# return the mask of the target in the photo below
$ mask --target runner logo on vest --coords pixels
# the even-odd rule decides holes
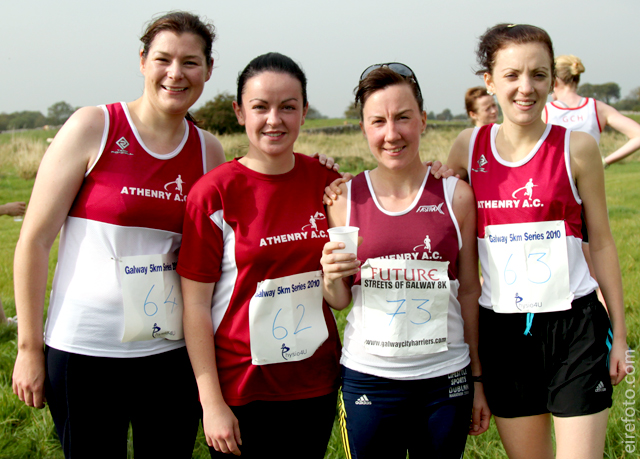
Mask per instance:
[[[442,256],[435,250],[432,254],[431,247],[431,240],[429,235],[425,235],[425,237],[421,244],[418,245],[413,248],[413,252],[409,253],[405,253],[388,255],[377,257],[383,259],[393,259],[416,260],[442,260]],[[422,255],[419,253],[422,252]]]
[[[528,182],[523,186],[515,190],[512,194],[513,200],[477,200],[478,208],[515,208],[542,207],[545,205],[538,199],[533,199],[533,188],[539,186],[534,184],[531,177]],[[519,192],[524,192],[521,194],[522,200],[516,199]]]
[[[533,184],[532,178],[530,178],[528,182],[522,187],[517,189],[512,193],[512,197],[516,199],[516,194],[520,191],[525,190],[524,193],[524,197],[527,197],[530,202],[533,198],[533,187],[538,186]]]
[[[444,212],[442,211],[442,207],[444,203],[443,201],[442,203],[441,203],[437,205],[427,205],[418,207],[418,208],[415,213],[428,212],[438,212],[444,216]]]
[[[316,212],[315,215],[310,216],[308,224],[301,227],[301,232],[289,233],[263,238],[260,241],[260,246],[267,246],[282,243],[317,238],[328,238],[328,233],[324,230],[319,230],[316,221],[325,220],[326,216],[320,212]],[[309,238],[309,231],[311,235]]]
[[[168,192],[167,187],[170,185],[175,184],[175,191],[177,191],[181,197],[182,195],[183,197],[183,188],[182,186],[185,182],[181,179],[181,175],[178,175],[177,179],[164,185],[164,189]]]
[[[114,151],[112,149],[111,153],[117,154],[134,155],[126,150],[126,149],[130,144],[125,138],[124,136],[115,142],[119,149]]]
[[[174,201],[185,202],[188,197],[183,192],[183,185],[186,183],[181,179],[181,175],[178,175],[177,179],[164,185],[164,191],[145,188],[131,187],[124,186],[121,191],[121,194],[128,194],[134,196],[142,196]],[[168,187],[173,184],[176,185],[174,189],[175,193],[169,191]]]
[[[487,164],[488,164],[488,162],[485,157],[484,155],[481,155],[477,162],[478,162],[478,169],[473,169],[472,167],[472,171],[477,172],[487,172],[487,171],[483,166]]]

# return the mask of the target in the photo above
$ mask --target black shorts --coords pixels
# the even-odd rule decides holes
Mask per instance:
[[[45,393],[61,444],[66,458],[114,459],[127,457],[129,424],[132,426],[133,448],[136,459],[163,457],[182,459],[191,458],[201,416],[197,385],[185,347],[149,356],[129,358],[94,357],[66,352],[47,346],[45,351],[46,365]]]
[[[482,365],[485,394],[492,413],[499,417],[511,418],[551,413],[555,416],[566,417],[585,415],[597,413],[612,406],[612,388],[608,368],[609,352],[613,338],[610,322],[605,309],[598,300],[596,293],[592,291],[589,295],[573,301],[571,310],[535,314],[529,335],[525,335],[527,313],[501,314],[481,307],[479,351]]]
[[[336,391],[326,395],[304,399],[285,401],[255,401],[239,406],[229,406],[238,420],[242,444],[239,448],[241,452],[240,459],[250,459],[274,457],[280,459],[320,459],[324,458],[330,438],[335,417],[338,393]],[[236,456],[215,451],[214,447],[209,447],[210,457],[214,459],[230,459]]]

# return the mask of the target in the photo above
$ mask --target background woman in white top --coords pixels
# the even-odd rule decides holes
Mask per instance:
[[[615,108],[601,101],[582,97],[577,92],[581,74],[586,70],[579,57],[571,55],[562,55],[555,58],[556,74],[553,96],[555,101],[547,103],[543,118],[547,123],[560,125],[571,129],[590,133],[599,142],[600,133],[604,130],[607,125],[626,136],[630,139],[618,149],[603,159],[604,166],[606,167],[625,158],[640,149],[640,124],[618,112]],[[576,114],[580,111],[580,117]]]

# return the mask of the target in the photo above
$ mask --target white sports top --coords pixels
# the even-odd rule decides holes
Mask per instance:
[[[592,98],[585,98],[577,108],[570,108],[559,101],[548,102],[545,106],[545,123],[562,126],[573,131],[586,132],[593,136],[599,145],[601,129],[597,113],[596,100]]]

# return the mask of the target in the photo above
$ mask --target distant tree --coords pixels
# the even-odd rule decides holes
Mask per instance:
[[[61,125],[74,113],[76,109],[72,106],[66,102],[61,101],[54,104],[48,108],[47,113],[47,120],[49,124],[56,125]]]
[[[456,120],[463,120],[463,121],[468,119],[468,117],[466,113],[463,113],[453,116],[453,119]]]
[[[612,104],[616,109],[626,111],[640,111],[640,87],[637,87],[630,92],[630,94],[616,103]]]
[[[318,110],[313,106],[310,105],[306,116],[306,119],[325,119],[328,117],[324,115]]]
[[[194,117],[201,123],[201,127],[209,131],[215,132],[219,134],[226,134],[240,132],[244,132],[244,127],[239,124],[233,109],[232,102],[236,99],[228,92],[223,92],[216,95],[214,99],[207,102],[200,108],[194,112]]]
[[[3,131],[7,129],[8,122],[10,119],[10,115],[9,115],[5,113],[0,113],[0,131]]]
[[[443,110],[443,112],[435,116],[437,120],[450,121],[453,117],[451,112],[450,109],[447,108]]]
[[[609,104],[614,102],[620,99],[620,88],[618,84],[613,82],[596,85],[588,83],[583,84],[578,87],[578,94],[584,97],[589,97],[597,99]]]
[[[435,120],[436,118],[436,116],[434,112],[433,111],[429,111],[431,112],[428,112],[427,117],[428,120]]]
[[[44,126],[47,121],[44,115],[38,111],[23,111],[19,112],[14,112],[8,115],[7,116],[5,129],[31,129]]]
[[[595,93],[596,91],[594,85],[593,85],[589,83],[585,83],[581,85],[577,88],[577,90],[578,94],[584,97],[588,97],[595,98]]]
[[[351,102],[347,108],[344,113],[345,118],[350,119],[359,119],[360,115],[360,112],[358,106],[357,108],[355,102]]]

